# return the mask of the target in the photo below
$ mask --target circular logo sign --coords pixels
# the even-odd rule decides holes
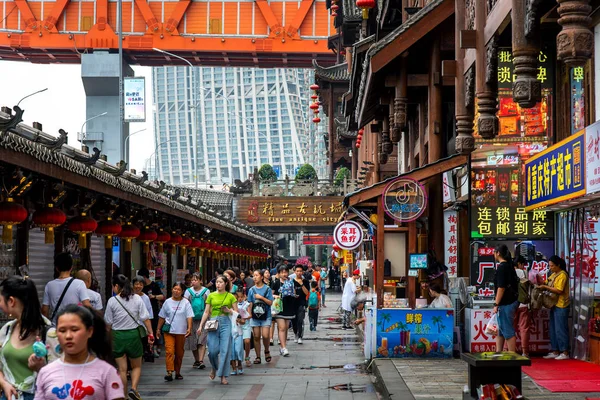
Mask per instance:
[[[427,196],[423,187],[419,182],[413,179],[400,177],[389,183],[385,189],[382,196],[382,201],[385,212],[396,221],[404,223],[414,221],[424,213],[427,203]]]
[[[363,239],[363,230],[360,224],[356,222],[352,221],[342,221],[335,227],[334,232],[334,240],[337,245],[341,248],[347,250],[351,250],[355,249],[362,243]]]

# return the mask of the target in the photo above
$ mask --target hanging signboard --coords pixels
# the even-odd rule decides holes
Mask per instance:
[[[145,107],[145,77],[136,77],[134,78],[124,78],[123,84],[124,86],[123,92],[124,98],[124,118],[125,122],[145,122],[146,118]]]
[[[595,193],[600,191],[600,123],[597,122],[586,128],[586,145],[585,150],[586,158],[586,194]]]
[[[427,205],[427,195],[422,185],[415,179],[401,177],[394,180],[387,185],[382,196],[382,203],[385,211],[390,217],[399,222],[404,223],[414,221],[422,215]]]
[[[445,256],[444,264],[448,267],[448,277],[457,277],[458,257],[458,236],[457,232],[458,226],[458,215],[456,210],[446,210],[444,213],[444,226]]]
[[[338,196],[303,196],[263,197],[243,197],[238,200],[236,208],[236,218],[252,226],[265,228],[276,227],[282,227],[335,226],[342,212],[343,207],[342,202],[344,197]]]
[[[455,200],[455,194],[453,186],[453,185],[450,184],[453,183],[452,179],[451,172],[447,171],[448,172],[443,173],[442,177],[443,193],[443,202],[444,204],[452,202],[456,201]]]
[[[586,191],[585,145],[585,137],[586,129],[581,131],[539,153],[527,160],[525,164],[526,186],[526,211],[546,206],[585,195]]]
[[[345,250],[353,250],[360,246],[363,240],[363,231],[361,226],[357,222],[351,221],[342,221],[335,227],[334,232],[334,240],[337,245],[341,248]]]
[[[477,206],[471,208],[471,238],[500,239],[552,239],[554,236],[554,213],[543,210],[534,210],[526,213],[524,207],[507,207]]]

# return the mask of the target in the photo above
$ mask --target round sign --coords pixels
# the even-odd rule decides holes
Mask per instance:
[[[334,232],[334,240],[337,245],[341,248],[347,250],[354,250],[362,243],[363,239],[363,230],[361,225],[356,222],[352,221],[342,221],[335,227]]]
[[[425,210],[427,203],[427,195],[422,185],[414,179],[401,177],[394,180],[387,185],[382,195],[382,201],[385,212],[396,221],[404,223],[413,221],[422,215]]]

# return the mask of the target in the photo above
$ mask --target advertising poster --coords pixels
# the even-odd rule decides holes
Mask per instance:
[[[127,122],[145,122],[146,118],[145,105],[145,77],[136,77],[134,78],[124,78],[123,82],[124,88],[123,94],[124,96],[124,120]]]
[[[383,309],[377,311],[377,350],[376,357],[385,358],[421,357],[426,358],[452,358],[453,344],[454,310],[448,309],[427,309],[417,310]]]

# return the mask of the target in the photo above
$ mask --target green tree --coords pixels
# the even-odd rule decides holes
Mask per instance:
[[[433,317],[432,318],[432,323],[436,325],[438,329],[438,333],[442,332],[440,326],[442,322],[442,317],[440,316],[435,316]]]
[[[341,167],[337,172],[334,179],[334,185],[336,186],[340,186],[344,183],[344,178],[349,179],[350,179],[351,175],[350,170],[345,167]]]
[[[262,182],[271,182],[277,180],[277,175],[273,168],[270,164],[263,164],[259,170],[258,173],[259,181]]]
[[[378,323],[381,329],[381,331],[385,331],[385,323],[390,321],[391,319],[391,315],[388,313],[382,313],[381,318],[381,319]]]
[[[317,178],[317,174],[315,170],[312,165],[308,164],[303,164],[305,165],[301,166],[296,175],[295,180],[296,182],[301,181],[311,181]]]

